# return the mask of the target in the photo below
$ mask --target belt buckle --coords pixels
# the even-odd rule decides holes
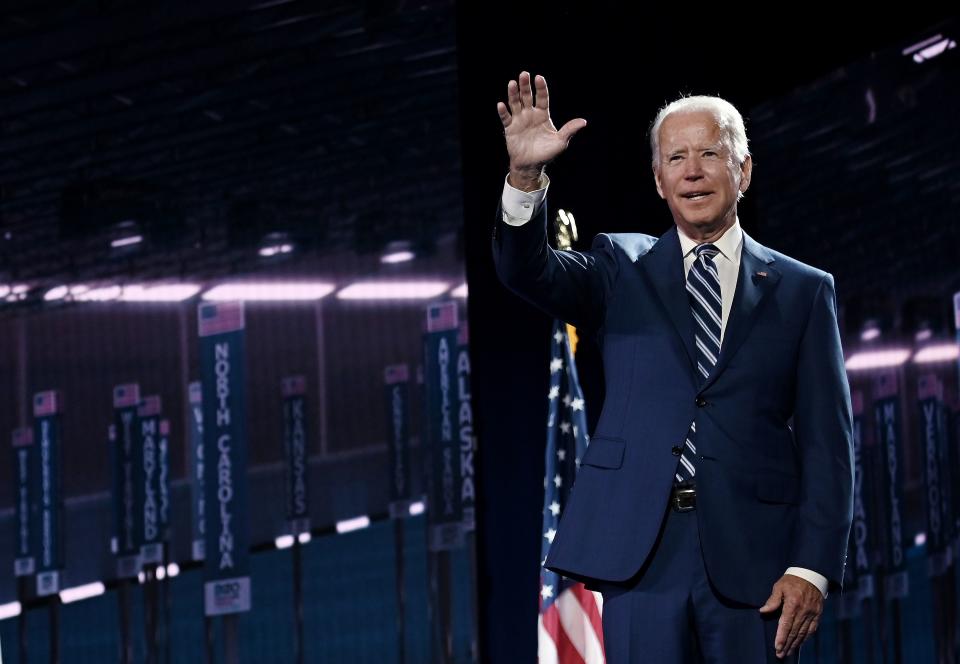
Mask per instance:
[[[687,512],[695,509],[696,501],[696,493],[694,487],[674,487],[671,498],[674,511],[681,512]]]

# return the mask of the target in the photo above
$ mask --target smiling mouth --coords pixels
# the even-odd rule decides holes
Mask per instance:
[[[702,200],[712,195],[712,192],[707,192],[703,193],[685,194],[684,193],[683,198],[693,201],[697,201]]]

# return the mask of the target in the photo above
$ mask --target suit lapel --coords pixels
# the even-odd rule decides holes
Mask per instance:
[[[686,282],[677,228],[673,226],[665,233],[660,238],[644,256],[640,263],[641,271],[653,287],[677,333],[689,360],[691,373],[695,369],[696,363],[692,316],[686,290]]]
[[[780,272],[771,266],[775,259],[766,248],[755,241],[744,231],[738,279],[718,361],[700,391],[712,385],[742,343],[753,322],[760,305],[767,294],[772,291],[780,278]],[[686,288],[686,281],[677,228],[673,225],[639,261],[641,272],[652,286],[662,304],[687,356],[692,378],[696,369],[693,320]]]

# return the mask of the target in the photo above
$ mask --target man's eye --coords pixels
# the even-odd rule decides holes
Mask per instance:
[[[704,154],[704,156],[709,156],[714,157],[712,156],[717,156],[717,153],[714,151],[705,151]]]

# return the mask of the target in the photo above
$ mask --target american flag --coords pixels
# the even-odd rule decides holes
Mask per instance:
[[[22,447],[31,445],[33,442],[33,429],[29,427],[23,427],[14,429],[12,439],[12,447]]]
[[[115,408],[120,408],[138,405],[140,401],[139,388],[138,384],[133,383],[131,384],[124,384],[115,386],[113,390],[113,404]]]
[[[190,404],[202,404],[202,384],[198,381],[189,383],[188,388],[188,400]]]
[[[141,417],[147,417],[161,414],[162,409],[161,398],[157,395],[143,396],[143,398],[138,407],[138,415]]]
[[[243,302],[239,301],[232,302],[208,303],[200,304],[198,310],[198,318],[199,336],[204,337],[244,329],[245,323]]]
[[[601,664],[605,662],[601,622],[602,596],[586,589],[583,584],[565,578],[543,567],[578,468],[589,441],[584,401],[565,325],[557,320],[553,327],[547,432],[540,588],[540,610],[538,626],[538,664]]]
[[[302,375],[284,377],[281,382],[282,394],[284,396],[298,396],[306,394],[306,378]]]
[[[453,301],[449,301],[429,305],[427,310],[426,329],[427,332],[436,332],[449,330],[458,328],[458,318],[457,303]]]
[[[62,400],[56,390],[49,390],[36,393],[33,400],[33,413],[35,417],[39,417],[54,414],[60,411],[62,406]]]
[[[385,368],[384,373],[385,385],[391,385],[410,381],[409,380],[409,368],[407,364],[397,364],[395,365],[389,365]]]

